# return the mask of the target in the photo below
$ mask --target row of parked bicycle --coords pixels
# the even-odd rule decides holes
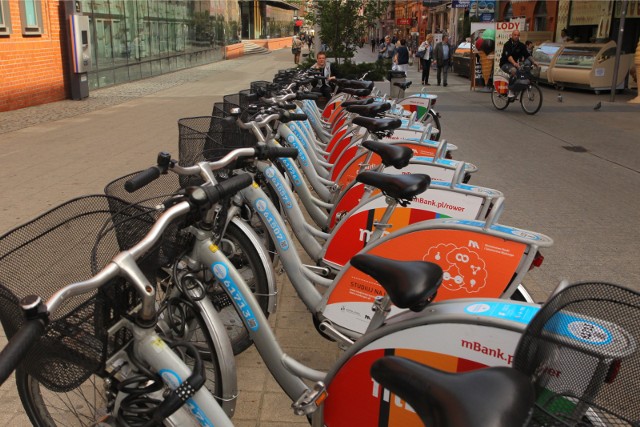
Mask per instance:
[[[163,151],[152,168],[117,179],[105,186],[105,194],[80,197],[61,205],[0,237],[0,319],[10,341],[0,356],[0,383],[15,370],[18,393],[33,425],[142,426],[167,425],[231,426],[238,393],[234,356],[254,344],[274,379],[291,399],[294,413],[307,416],[313,426],[393,425],[468,426],[559,425],[575,426],[634,425],[640,423],[640,406],[632,397],[639,389],[640,294],[619,286],[605,283],[562,284],[543,306],[533,303],[521,283],[527,271],[543,262],[539,249],[553,244],[548,236],[498,223],[505,204],[501,191],[468,184],[476,166],[451,158],[457,147],[444,141],[434,95],[420,93],[392,103],[376,93],[373,82],[338,80],[335,95],[321,112],[309,87],[321,75],[284,69],[271,82],[260,81],[214,105],[210,116],[179,119],[178,159]],[[282,350],[266,318],[276,309],[275,263],[280,263],[320,333],[345,350],[329,371],[322,372],[301,363]],[[315,264],[305,266],[297,250],[305,251]]]

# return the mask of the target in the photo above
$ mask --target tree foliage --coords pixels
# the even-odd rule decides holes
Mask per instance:
[[[306,16],[310,21],[319,25],[320,29],[320,38],[328,47],[329,55],[337,61],[353,57],[355,50],[363,41],[370,24],[377,21],[387,6],[386,2],[377,0],[320,0],[315,3],[315,9]]]

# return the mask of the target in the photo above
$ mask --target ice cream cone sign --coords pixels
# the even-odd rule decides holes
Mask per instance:
[[[485,52],[481,51],[477,54],[479,54],[483,80],[484,80],[485,86],[488,86],[489,79],[491,78],[492,70],[493,70],[494,54],[493,52],[488,55]]]

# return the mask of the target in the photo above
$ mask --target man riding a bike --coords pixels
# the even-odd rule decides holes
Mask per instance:
[[[519,65],[519,61],[527,59],[535,66],[539,66],[538,65],[529,52],[525,44],[519,41],[520,31],[516,29],[512,33],[511,38],[505,43],[500,60],[500,68],[502,70],[510,75],[509,88],[508,96],[510,99],[516,96],[513,92],[511,87],[515,79],[515,75]]]

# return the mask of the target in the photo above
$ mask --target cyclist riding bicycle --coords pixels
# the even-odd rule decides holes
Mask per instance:
[[[514,99],[515,95],[512,90],[512,85],[515,79],[515,75],[521,60],[528,59],[534,66],[538,66],[537,63],[529,52],[525,44],[519,41],[520,31],[516,29],[512,33],[511,38],[505,43],[500,60],[500,69],[510,75],[508,97]]]

